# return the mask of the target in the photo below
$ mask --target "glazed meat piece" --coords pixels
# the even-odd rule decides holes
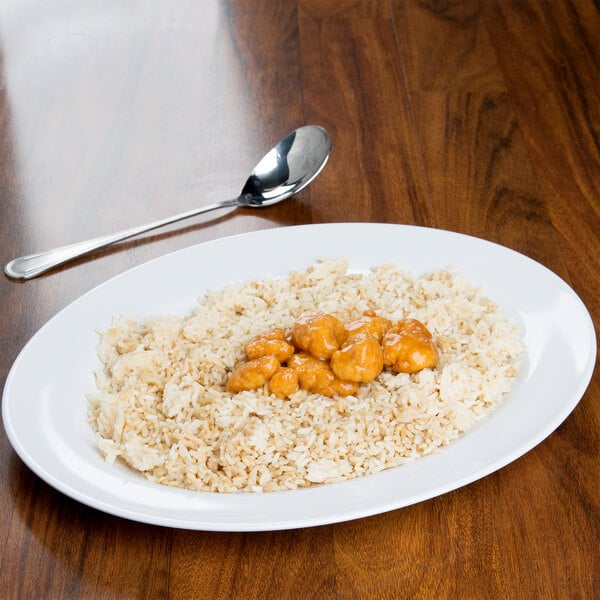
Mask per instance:
[[[337,395],[344,396],[355,394],[358,389],[358,384],[354,382],[341,380],[331,369],[328,363],[315,358],[305,353],[299,353],[293,355],[287,362],[288,366],[296,371],[300,387],[310,392],[324,395],[330,397]]]
[[[400,321],[389,329],[383,337],[382,342],[384,365],[390,367],[396,372],[405,373],[415,373],[425,368],[432,368],[438,363],[439,355],[433,342],[431,334],[424,324],[415,319],[406,319]]]
[[[226,387],[227,391],[234,393],[256,389],[262,387],[275,373],[279,369],[280,365],[279,361],[273,356],[264,356],[250,361],[241,365],[233,371],[227,382]]]
[[[432,339],[432,334],[422,322],[416,319],[402,319],[395,324],[391,329],[395,332],[402,335],[409,335],[426,339]]]
[[[296,348],[309,353],[316,358],[322,360],[327,360],[340,346],[346,335],[344,326],[342,322],[334,316],[327,314],[318,313],[305,316],[299,319],[294,325],[292,331],[292,342]]]
[[[308,391],[330,397],[339,396],[348,396],[356,394],[358,390],[358,384],[354,382],[344,381],[340,379],[329,368],[321,373],[320,373],[313,383],[312,387]]]
[[[248,359],[254,359],[269,355],[274,356],[282,363],[294,353],[294,347],[286,341],[284,329],[276,328],[253,337],[247,342],[244,349]]]
[[[377,316],[374,311],[367,310],[363,312],[363,316],[350,322],[345,324],[345,328],[347,337],[360,333],[364,333],[372,335],[379,342],[381,342],[383,335],[392,325],[391,321],[382,317]]]
[[[383,369],[383,350],[378,340],[372,334],[362,332],[349,336],[339,350],[334,353],[331,358],[331,368],[338,378],[348,381],[368,383],[377,378]]]
[[[280,367],[273,375],[270,380],[268,388],[269,392],[281,398],[285,398],[288,397],[299,389],[298,376],[297,372],[293,369],[288,367]]]
[[[287,366],[292,368],[299,372],[323,368],[327,366],[326,362],[318,359],[305,352],[299,352],[290,357],[287,362]]]

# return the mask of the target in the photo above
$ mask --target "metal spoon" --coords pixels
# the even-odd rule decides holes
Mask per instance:
[[[290,133],[268,152],[256,166],[247,180],[240,195],[234,199],[205,205],[183,213],[112,234],[42,252],[13,259],[5,265],[4,270],[7,276],[16,279],[31,279],[55,267],[96,250],[161,227],[217,209],[231,207],[263,207],[272,205],[290,197],[306,187],[320,172],[327,162],[331,148],[331,140],[328,134],[323,128],[316,126],[304,126]]]

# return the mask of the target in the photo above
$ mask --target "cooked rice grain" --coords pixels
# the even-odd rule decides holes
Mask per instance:
[[[458,437],[492,409],[508,391],[517,373],[517,360],[523,349],[516,328],[479,289],[455,272],[442,270],[415,278],[394,264],[377,267],[368,274],[349,273],[345,259],[328,259],[301,273],[291,272],[287,278],[239,283],[220,291],[209,291],[189,317],[154,317],[143,322],[120,317],[101,337],[98,355],[104,369],[97,374],[98,393],[89,395],[89,423],[99,435],[99,447],[108,462],[120,458],[151,481],[171,486],[218,492],[287,490],[351,478],[391,468],[440,449]],[[243,358],[243,345],[249,337],[273,327],[290,327],[303,313],[328,312],[347,322],[367,309],[393,321],[414,317],[427,325],[441,354],[438,366],[412,375],[385,372],[373,383],[361,386],[357,396],[329,398],[301,390],[286,400],[271,395],[264,389],[232,395],[224,389],[230,370]]]

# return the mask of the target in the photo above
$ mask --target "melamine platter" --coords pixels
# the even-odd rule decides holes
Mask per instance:
[[[76,300],[45,324],[24,347],[9,373],[3,393],[2,408],[4,426],[14,450],[37,475],[62,493],[101,511],[145,523],[198,530],[249,531],[290,529],[345,521],[397,509],[446,493],[494,472],[534,448],[561,424],[582,398],[592,374],[596,351],[595,333],[588,311],[573,290],[560,278],[540,264],[505,247],[476,238],[441,230],[390,224],[342,223],[276,228],[210,241],[155,259],[110,280]],[[95,390],[94,373],[100,366],[96,356],[97,330],[108,326],[114,316],[125,314],[142,318],[155,314],[188,314],[207,289],[218,289],[236,281],[285,276],[291,270],[304,269],[322,258],[348,256],[351,270],[366,271],[372,266],[394,262],[417,274],[451,266],[477,284],[521,327],[527,355],[516,383],[501,405],[488,417],[441,452],[383,472],[349,481],[286,492],[220,494],[189,491],[153,484],[121,464],[106,464],[97,449],[95,435],[86,422],[87,394]]]

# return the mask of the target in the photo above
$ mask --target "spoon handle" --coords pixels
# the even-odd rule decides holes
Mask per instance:
[[[46,251],[13,259],[5,265],[4,272],[9,278],[27,280],[38,276],[45,272],[74,259],[113,244],[161,227],[217,209],[237,206],[241,203],[239,198],[205,205],[201,207],[143,225],[134,227],[115,233],[106,235]]]

